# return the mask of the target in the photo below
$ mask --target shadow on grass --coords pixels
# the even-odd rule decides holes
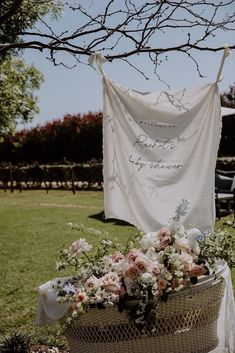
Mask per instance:
[[[94,214],[90,215],[89,218],[95,219],[104,223],[112,223],[114,225],[131,226],[134,226],[129,223],[125,221],[113,218],[105,219],[104,211],[101,211],[101,212]]]

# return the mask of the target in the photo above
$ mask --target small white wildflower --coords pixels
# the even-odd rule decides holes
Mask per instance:
[[[59,353],[59,349],[57,347],[53,347],[48,349],[48,353]]]
[[[110,240],[106,240],[104,239],[100,242],[104,245],[112,246],[113,244],[114,243]]]
[[[164,276],[164,277],[167,281],[171,281],[173,277],[171,273],[170,272],[166,272]]]

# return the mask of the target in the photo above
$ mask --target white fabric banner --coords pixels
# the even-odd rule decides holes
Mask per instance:
[[[220,98],[217,84],[215,83],[193,88],[173,91],[149,92],[144,93],[121,87],[104,76],[104,122],[103,126],[104,184],[105,217],[124,220],[136,226],[143,231],[153,231],[162,226],[167,226],[170,218],[174,216],[175,210],[181,199],[186,199],[190,201],[190,210],[184,220],[184,225],[195,224],[202,230],[213,227],[215,216],[214,185],[214,176],[217,154],[221,132],[221,117]]]

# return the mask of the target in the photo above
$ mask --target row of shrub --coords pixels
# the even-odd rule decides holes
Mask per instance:
[[[38,189],[42,188],[49,189],[55,188],[70,189],[74,190],[86,187],[87,188],[96,187],[102,187],[103,178],[102,169],[102,164],[94,161],[90,162],[91,163],[64,165],[29,165],[25,166],[3,165],[0,166],[0,187],[6,190],[7,189]]]
[[[14,164],[25,163],[31,164],[36,161],[40,164],[64,162],[66,161],[80,163],[86,162],[93,159],[102,161],[102,128],[103,116],[100,111],[99,113],[90,113],[83,115],[78,114],[74,115],[67,115],[61,120],[56,120],[40,127],[36,127],[29,130],[23,130],[18,132],[14,135],[8,135],[0,145],[0,162],[6,161]],[[234,132],[235,120],[234,116],[225,116],[223,120],[222,136],[219,151],[219,156],[234,156],[235,135]]]
[[[15,164],[24,163],[32,163],[36,161],[41,164],[46,163],[62,162],[66,160],[80,163],[88,161],[92,159],[102,160],[102,113],[90,113],[83,115],[78,114],[74,115],[67,115],[61,120],[55,120],[42,126],[33,128],[29,130],[23,130],[18,132],[14,135],[8,135],[0,145],[0,162],[6,161]]]

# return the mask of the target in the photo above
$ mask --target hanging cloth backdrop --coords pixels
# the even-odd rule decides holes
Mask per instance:
[[[184,220],[184,225],[195,224],[202,230],[212,227],[215,219],[214,184],[214,175],[221,130],[220,98],[217,84],[215,83],[194,88],[172,91],[150,92],[143,93],[122,87],[104,77],[104,122],[103,126],[104,184],[105,217],[124,220],[136,226],[143,231],[153,231],[164,225],[168,225],[169,221],[174,215],[176,207],[182,199],[190,200],[190,210]]]

